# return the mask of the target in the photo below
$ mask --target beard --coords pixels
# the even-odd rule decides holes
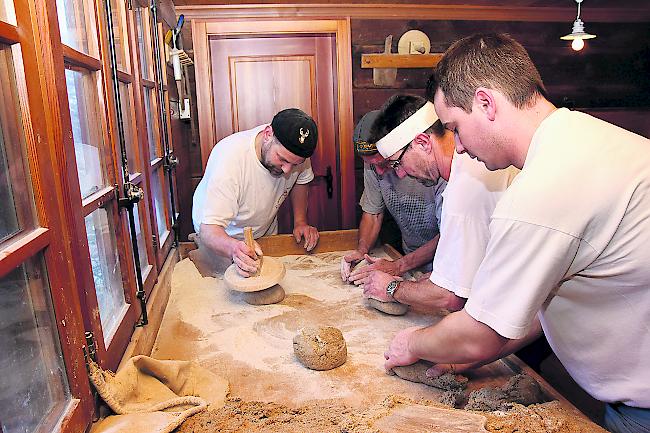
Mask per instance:
[[[267,144],[269,145],[263,144],[261,151],[261,161],[262,165],[266,168],[273,177],[280,177],[284,175],[284,171],[276,166],[269,162],[268,158],[268,154],[271,149],[272,143]]]

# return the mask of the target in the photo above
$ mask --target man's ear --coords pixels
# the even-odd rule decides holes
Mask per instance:
[[[474,106],[472,111],[477,110],[482,113],[486,116],[488,120],[493,121],[495,120],[496,108],[496,101],[494,95],[493,90],[483,87],[478,87],[475,92],[474,99]]]
[[[426,153],[430,153],[432,149],[433,144],[430,135],[424,132],[417,134],[413,141],[413,145],[420,146]]]
[[[269,125],[268,125],[264,128],[263,133],[263,138],[267,141],[272,138],[273,134],[273,130],[271,126]]]

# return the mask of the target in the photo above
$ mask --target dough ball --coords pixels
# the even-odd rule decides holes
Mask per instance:
[[[307,327],[300,330],[293,340],[294,353],[300,362],[306,367],[315,370],[329,370],[340,366],[345,363],[347,356],[347,348],[346,343],[340,330],[333,327]]]
[[[285,291],[281,286],[276,284],[271,287],[270,288],[255,292],[243,292],[243,298],[248,304],[255,305],[266,305],[278,303],[282,301],[285,297]]]
[[[524,405],[528,405],[545,401],[542,391],[538,383],[531,377],[525,374],[520,374],[513,377],[501,388],[508,396],[510,401]]]
[[[392,369],[397,376],[405,380],[418,383],[422,383],[443,390],[456,390],[465,388],[468,380],[466,377],[459,375],[455,375],[450,373],[446,373],[434,378],[426,376],[426,370],[432,366],[431,363],[422,360],[413,364],[405,366],[397,366]]]
[[[408,312],[409,306],[405,304],[403,304],[396,302],[384,302],[374,299],[370,298],[366,298],[365,303],[369,306],[374,308],[384,313],[391,315],[403,315]]]

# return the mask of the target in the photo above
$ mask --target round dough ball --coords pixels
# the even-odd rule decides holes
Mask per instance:
[[[294,353],[300,362],[306,367],[315,370],[329,370],[340,366],[345,363],[347,356],[347,348],[346,343],[340,330],[333,327],[307,327],[300,330],[293,340]]]
[[[255,292],[243,292],[243,298],[248,304],[255,305],[266,305],[278,303],[282,301],[285,297],[285,292],[282,286],[276,284],[271,287],[270,288]]]

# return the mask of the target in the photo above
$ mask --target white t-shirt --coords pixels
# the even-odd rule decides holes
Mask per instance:
[[[289,194],[294,184],[306,184],[314,178],[309,159],[286,175],[274,178],[257,157],[255,147],[255,138],[267,125],[262,125],[252,129],[236,133],[219,141],[211,152],[204,175],[194,193],[192,214],[194,229],[198,234],[201,224],[215,224],[225,228],[227,235],[243,240],[243,229],[247,226],[252,227],[254,238],[277,233],[277,211]]]
[[[465,307],[469,314],[507,338],[518,339],[525,335],[538,311],[546,337],[557,356],[577,383],[595,398],[607,402],[620,402],[632,406],[650,408],[650,140],[585,114],[560,108],[543,121],[533,137],[523,169],[497,205],[490,226],[491,235],[486,254],[473,283],[471,296]]]
[[[489,237],[489,228],[490,218],[498,201],[519,171],[514,166],[501,170],[489,171],[482,162],[473,159],[465,153],[461,154],[455,153],[452,162],[449,181],[442,195],[443,201],[440,231],[440,238],[434,259],[430,280],[435,284],[455,293],[459,297],[468,298],[474,277],[484,257]]]

